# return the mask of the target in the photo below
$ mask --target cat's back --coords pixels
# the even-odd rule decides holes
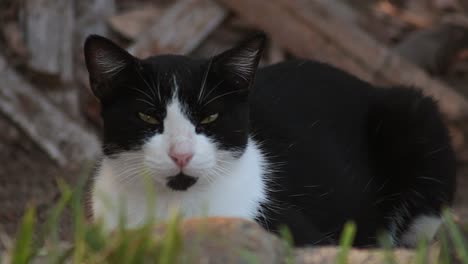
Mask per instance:
[[[287,139],[301,138],[305,135],[320,136],[321,140],[325,138],[321,133],[334,133],[333,138],[346,140],[350,137],[361,137],[365,125],[363,122],[376,95],[376,89],[369,84],[343,71],[323,63],[307,60],[292,60],[262,68],[258,72],[251,97],[251,109],[252,127],[254,131],[268,131],[265,136],[275,137],[274,133],[281,134],[280,138]]]
[[[264,111],[276,114],[274,118],[278,120],[285,118],[290,120],[296,118],[320,118],[326,117],[331,119],[342,118],[348,116],[356,118],[356,114],[360,115],[365,112],[375,93],[375,89],[369,84],[343,71],[323,63],[307,60],[291,60],[263,68],[258,71],[251,98],[251,104],[253,115],[264,116]]]

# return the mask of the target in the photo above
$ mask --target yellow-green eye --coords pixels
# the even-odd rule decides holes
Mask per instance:
[[[209,116],[204,118],[200,123],[201,124],[208,124],[214,122],[218,117],[218,113],[214,113],[216,114],[213,114]]]
[[[138,113],[141,120],[142,120],[147,123],[154,125],[157,125],[161,123],[155,118],[151,116],[140,112],[141,113]]]

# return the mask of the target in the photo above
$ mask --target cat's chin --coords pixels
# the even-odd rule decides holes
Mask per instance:
[[[191,187],[197,182],[198,178],[181,173],[179,173],[179,174],[165,178],[167,179],[166,186],[171,189],[175,191],[185,191],[189,188]]]

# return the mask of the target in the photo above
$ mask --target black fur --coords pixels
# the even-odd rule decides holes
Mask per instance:
[[[298,245],[336,242],[341,228],[347,220],[354,220],[357,225],[356,245],[361,246],[375,245],[377,232],[391,229],[397,216],[404,218],[403,224],[397,226],[395,232],[397,243],[400,236],[415,217],[423,215],[439,215],[443,206],[449,205],[453,199],[455,180],[455,159],[447,130],[443,123],[435,102],[415,89],[399,87],[375,87],[335,68],[317,62],[296,60],[278,64],[259,70],[251,100],[252,132],[261,143],[265,151],[273,155],[271,162],[279,164],[270,187],[273,206],[265,205],[266,219],[258,219],[268,229],[276,231],[282,223],[289,226]]]
[[[203,133],[215,140],[221,148],[236,150],[241,156],[249,135],[259,142],[273,169],[268,176],[268,195],[271,202],[262,205],[262,214],[256,219],[267,229],[276,233],[282,224],[290,228],[296,245],[335,243],[346,220],[354,220],[357,225],[356,246],[375,245],[377,232],[391,229],[397,241],[416,217],[422,215],[439,215],[443,206],[450,205],[453,199],[455,180],[455,159],[448,133],[434,101],[415,89],[396,87],[378,88],[330,66],[312,61],[294,60],[259,69],[254,82],[255,71],[261,54],[264,38],[257,37],[209,60],[196,60],[183,56],[167,55],[138,60],[104,38],[93,36],[86,41],[85,52],[93,92],[101,99],[103,107],[105,155],[111,155],[140,147],[148,136],[164,131],[163,125],[150,125],[138,119],[137,112],[145,112],[162,120],[165,115],[165,107],[174,92],[172,75],[176,74],[180,91],[179,96],[194,124],[199,123],[202,118],[213,113],[220,113],[218,120],[209,126],[197,126],[197,133]],[[126,64],[116,75],[105,75],[105,69],[95,62],[97,54],[103,50],[113,59]],[[154,99],[154,108],[139,99],[145,99],[144,95],[133,87],[150,94],[149,86],[160,85],[161,99]],[[254,68],[237,68],[236,60],[246,55],[245,51],[257,53],[244,66]],[[202,104],[197,101],[203,82],[209,94]],[[175,188],[183,190],[195,183],[183,176],[183,184],[176,184]],[[219,95],[222,99],[205,104]],[[396,216],[404,220],[399,223]]]

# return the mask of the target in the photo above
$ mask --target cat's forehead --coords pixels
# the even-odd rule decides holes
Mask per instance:
[[[148,58],[142,61],[141,65],[143,74],[146,79],[150,79],[164,91],[164,96],[174,96],[174,93],[188,93],[195,92],[195,90],[199,89],[199,84],[205,71],[204,67],[205,61],[193,59],[189,57],[178,55],[162,55]]]
[[[190,78],[198,75],[202,69],[204,64],[204,60],[197,60],[186,56],[178,55],[162,55],[158,56],[153,56],[141,61],[142,66],[144,71],[148,74],[157,74],[161,76],[180,75],[181,78]]]
[[[184,68],[196,69],[200,67],[203,62],[202,60],[198,60],[187,56],[179,55],[173,55],[170,54],[166,55],[153,56],[140,61],[143,65],[152,69],[153,70],[168,71],[172,71]]]

